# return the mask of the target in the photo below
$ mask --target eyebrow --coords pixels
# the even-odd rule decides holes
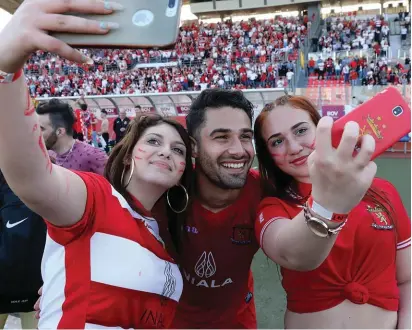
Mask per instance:
[[[162,139],[164,139],[164,138],[161,134],[155,133],[149,133],[145,136],[154,135]],[[174,144],[178,144],[184,146],[186,149],[186,145],[183,142],[179,141],[173,141]]]
[[[226,133],[231,133],[232,131],[231,129],[219,128],[218,129],[214,129],[210,134],[209,136],[211,136],[217,133],[223,133],[228,134]],[[249,133],[253,134],[253,130],[249,128],[244,128],[239,131],[242,133]]]
[[[303,124],[307,124],[307,122],[300,122],[296,124],[291,127],[290,130],[293,130],[297,128]],[[272,135],[267,139],[267,142],[273,138],[277,137],[281,135],[281,133],[276,133]]]

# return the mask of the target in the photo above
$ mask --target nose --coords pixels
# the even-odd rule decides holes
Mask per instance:
[[[165,159],[170,159],[171,153],[171,148],[169,146],[165,146],[159,150],[158,155],[160,157],[167,158]]]
[[[228,152],[229,154],[234,156],[241,157],[244,155],[245,151],[245,150],[240,139],[236,138],[234,138],[228,150]]]
[[[303,149],[302,145],[295,140],[296,139],[292,139],[290,140],[289,141],[289,152],[292,154],[298,154]]]

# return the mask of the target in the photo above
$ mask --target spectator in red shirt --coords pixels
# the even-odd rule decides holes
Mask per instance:
[[[314,73],[315,69],[316,62],[314,60],[312,56],[308,62],[308,65],[309,75]]]
[[[352,69],[349,74],[351,83],[352,86],[356,86],[358,81],[358,74],[356,70]]]

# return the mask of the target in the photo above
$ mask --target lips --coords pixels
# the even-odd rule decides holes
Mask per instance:
[[[166,169],[167,170],[172,171],[172,169],[170,165],[166,162],[162,161],[153,161],[149,163],[153,165],[154,165],[160,168]]]
[[[304,156],[297,158],[290,162],[292,164],[296,166],[299,166],[305,164],[307,160],[308,156]]]

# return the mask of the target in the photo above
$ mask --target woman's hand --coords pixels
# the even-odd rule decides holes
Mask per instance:
[[[117,27],[117,23],[106,23],[63,14],[70,12],[93,14],[109,14],[116,10],[121,10],[122,6],[118,3],[93,0],[25,0],[20,6],[10,21],[3,29],[0,33],[0,70],[10,73],[14,73],[21,69],[31,53],[40,50],[55,53],[69,60],[80,63],[86,63],[93,64],[92,60],[88,58],[79,51],[72,48],[63,42],[49,35],[48,32],[62,32],[96,34],[106,34],[112,29]]]
[[[375,141],[373,137],[369,135],[362,136],[361,147],[357,155],[354,158],[353,153],[357,144],[359,135],[359,125],[355,122],[348,122],[345,127],[341,141],[337,149],[333,149],[331,141],[331,133],[333,122],[332,117],[322,117],[318,124],[316,135],[316,149],[308,158],[309,171],[312,184],[312,194],[314,201],[333,213],[347,214],[360,202],[371,185],[372,181],[375,176],[377,168],[375,163],[370,161],[375,149]]]

